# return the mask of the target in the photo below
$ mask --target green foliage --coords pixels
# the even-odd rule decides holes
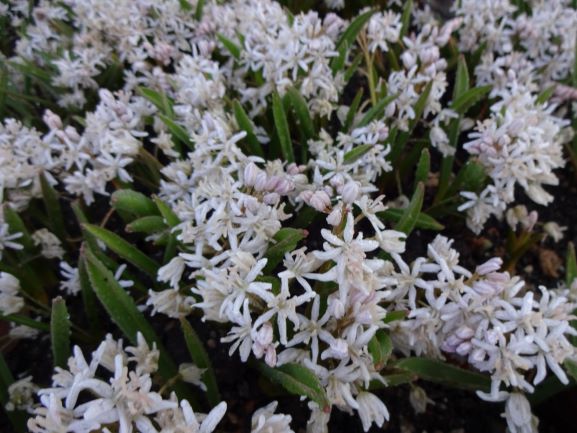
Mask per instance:
[[[71,353],[70,338],[70,327],[69,314],[64,299],[61,297],[55,297],[52,302],[52,309],[50,326],[52,350],[54,365],[58,367],[65,368]]]

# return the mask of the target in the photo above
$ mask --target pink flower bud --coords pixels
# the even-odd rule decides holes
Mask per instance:
[[[471,352],[472,346],[473,345],[469,342],[463,342],[463,343],[458,346],[457,345],[456,351],[459,355],[464,356]]]
[[[309,201],[309,205],[317,210],[324,213],[331,203],[331,200],[328,194],[324,191],[316,191],[311,197]]]
[[[258,191],[262,191],[265,190],[265,186],[268,178],[267,174],[263,171],[260,171],[256,177],[256,179],[254,185],[254,189]]]
[[[459,338],[463,340],[467,340],[471,339],[474,335],[474,330],[469,327],[465,325],[460,326],[455,333],[455,335]]]

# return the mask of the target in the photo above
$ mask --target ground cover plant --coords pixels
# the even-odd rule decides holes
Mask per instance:
[[[42,433],[199,433],[248,431],[255,433],[374,431],[572,431],[570,406],[556,403],[560,415],[541,409],[552,401],[575,402],[574,384],[577,377],[577,261],[575,252],[577,205],[577,117],[577,2],[566,0],[359,1],[185,0],[1,0],[0,5],[0,373],[1,431]]]

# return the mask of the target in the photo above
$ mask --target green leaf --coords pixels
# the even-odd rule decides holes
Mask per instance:
[[[159,211],[153,201],[143,194],[134,190],[126,189],[118,190],[113,193],[111,199],[111,204],[114,209],[130,213],[135,217],[142,217],[154,215],[159,215]]]
[[[353,46],[358,35],[373,14],[378,10],[374,9],[360,15],[354,19],[340,37],[336,45],[336,51],[340,54],[332,60],[330,64],[333,73],[338,72],[344,65],[348,49]]]
[[[231,54],[234,58],[238,60],[240,59],[241,47],[220,33],[217,33],[217,38]]]
[[[126,291],[119,285],[111,271],[102,264],[89,248],[85,248],[82,258],[85,264],[87,273],[94,292],[112,320],[128,338],[132,344],[137,345],[137,332],[141,333],[149,345],[156,344],[160,354],[159,361],[159,373],[167,381],[178,375],[178,370],[150,324],[138,309],[134,301]],[[180,384],[173,386],[180,398],[192,398],[193,403],[197,405],[187,388]]]
[[[268,378],[273,382],[281,385],[290,393],[300,396],[305,396],[319,405],[323,409],[330,407],[330,403],[327,397],[324,389],[315,373],[302,365],[293,363],[285,364],[276,368],[272,368],[263,363],[258,363],[259,370]]]
[[[367,111],[360,121],[358,125],[354,125],[359,128],[369,124],[373,120],[383,115],[386,108],[398,95],[387,95],[379,100],[371,109]]]
[[[155,215],[149,215],[151,216],[146,216],[136,219],[126,226],[126,231],[130,233],[138,233],[153,234],[161,232],[167,229],[168,227],[165,223],[163,217]]]
[[[389,358],[392,353],[393,347],[391,338],[385,330],[381,329],[380,328],[369,342],[368,347],[369,352],[373,358],[373,362],[377,371],[381,370],[386,364]]]
[[[22,244],[25,250],[28,251],[35,249],[34,243],[24,223],[16,211],[15,211],[8,205],[4,203],[3,209],[4,219],[10,228],[9,233],[11,234],[20,232],[23,235],[15,241]]]
[[[437,383],[445,384],[464,389],[475,390],[480,390],[486,392],[490,391],[491,381],[489,376],[479,373],[467,370],[436,360],[425,358],[414,357],[400,360],[395,366],[398,368],[411,372],[417,375],[422,379]]]
[[[359,53],[353,60],[349,67],[346,70],[344,74],[344,82],[345,84],[349,82],[356,72],[363,60],[363,54]]]
[[[306,102],[300,93],[300,92],[291,86],[284,97],[287,98],[295,113],[300,127],[303,131],[307,139],[311,139],[317,137],[312,119]],[[306,143],[302,144],[306,146]]]
[[[174,118],[174,111],[173,109],[174,101],[165,94],[156,91],[148,88],[142,87],[137,87],[137,93],[141,96],[145,98],[158,108],[158,110],[165,115],[171,118]]]
[[[98,312],[98,305],[97,298],[92,288],[86,268],[85,261],[83,260],[79,260],[78,265],[78,273],[84,312],[85,312],[87,321],[93,333],[97,331],[99,319]],[[87,247],[83,244],[80,251],[82,251]]]
[[[360,104],[365,90],[361,87],[357,92],[349,108],[343,128],[345,132],[349,132],[351,129],[355,119],[357,112],[358,114]]]
[[[258,140],[254,132],[253,126],[252,122],[242,106],[238,100],[233,101],[233,111],[239,128],[246,132],[246,136],[245,139],[247,143],[248,147],[248,154],[252,155],[256,155],[260,157],[264,157],[264,152],[261,144]]]
[[[295,160],[292,143],[285,111],[280,97],[276,91],[272,95],[272,106],[274,122],[281,149],[281,152],[284,160],[289,163],[295,162]]]
[[[83,224],[84,229],[106,244],[110,249],[122,258],[135,266],[140,270],[155,279],[160,265],[134,246],[114,233],[108,230],[95,225],[87,224]]]
[[[443,230],[445,226],[429,215],[425,213],[420,212],[417,217],[415,224],[415,228],[428,230],[439,231]],[[386,210],[377,214],[383,220],[395,223],[399,222],[403,216],[405,209],[397,208],[390,208]]]
[[[306,237],[307,232],[304,230],[287,227],[285,228],[281,228],[273,237],[275,243],[266,251],[265,256],[268,261],[263,271],[265,274],[273,271],[274,268],[283,260],[285,253],[295,250],[299,241]]]
[[[66,234],[63,215],[59,200],[58,194],[53,187],[47,180],[45,175],[43,174],[39,176],[40,180],[44,204],[48,216],[48,220],[47,222],[53,233],[61,240],[66,239]]]
[[[171,208],[158,197],[153,195],[153,200],[160,212],[165,221],[168,226],[174,227],[181,223],[178,217]]]
[[[206,392],[208,400],[211,406],[215,406],[220,403],[221,400],[216,379],[215,373],[207,353],[200,338],[198,336],[186,318],[180,318],[180,322],[186,345],[190,355],[195,365],[200,368],[206,370],[202,375],[202,381],[206,386]]]
[[[26,419],[28,418],[23,411],[9,411],[4,409],[9,400],[8,389],[10,385],[14,383],[14,378],[1,352],[0,355],[0,405],[4,410],[14,429],[13,432],[25,432],[29,431],[26,427]]]
[[[399,39],[402,40],[403,37],[407,35],[410,25],[410,20],[413,7],[413,1],[411,0],[407,0],[404,5],[403,12],[401,17],[401,21],[402,25]]]
[[[187,11],[187,12],[192,10],[192,6],[188,2],[187,0],[179,0],[179,3],[180,7],[183,11]],[[196,17],[194,18],[198,20]]]
[[[547,103],[554,93],[556,88],[555,84],[546,89],[542,92],[540,93],[536,99],[536,104],[541,105]]]
[[[477,191],[482,188],[486,177],[485,169],[481,164],[475,161],[468,161],[459,171],[456,177],[448,189],[447,195],[450,196],[456,194],[460,191]]]
[[[188,133],[183,127],[170,118],[163,114],[158,114],[159,117],[164,123],[168,129],[172,136],[184,144],[193,151],[194,149],[194,143],[192,142]]]
[[[451,109],[452,109],[459,114],[464,115],[468,110],[485,96],[489,93],[492,87],[489,85],[484,86],[475,87],[468,90],[451,103]]]
[[[68,311],[64,299],[59,296],[52,300],[51,323],[50,321],[52,351],[54,363],[54,366],[65,368],[71,352],[70,339],[70,324]]]
[[[421,155],[416,168],[414,184],[416,188],[421,181],[423,183],[427,181],[430,171],[430,154],[428,149],[424,148],[421,153]]]
[[[575,248],[573,242],[569,242],[567,248],[565,270],[566,268],[565,280],[567,287],[570,287],[573,282],[577,277],[577,260]]]
[[[574,381],[577,381],[577,362],[573,361],[569,359],[566,359],[563,364],[564,367],[567,372],[572,377]]]
[[[205,4],[205,0],[198,0],[195,12],[195,18],[197,21],[201,21],[203,16],[203,9]]]
[[[16,314],[6,315],[7,316],[0,315],[0,320],[4,320],[20,325],[28,326],[28,327],[42,331],[49,332],[51,327],[47,324],[26,316]]]
[[[371,150],[375,146],[372,144],[365,144],[356,147],[352,149],[344,155],[343,162],[345,164],[352,164]]]
[[[456,71],[455,85],[453,91],[453,100],[456,100],[467,91],[469,90],[470,86],[470,81],[468,69],[464,55],[460,55],[458,59],[457,72]]]
[[[574,55],[573,68],[571,78],[572,85],[573,87],[577,87],[577,41],[576,41],[574,51],[575,49]],[[577,39],[577,33],[576,35],[576,39]]]
[[[409,204],[403,213],[400,220],[395,226],[395,230],[403,232],[408,235],[409,235],[414,228],[416,224],[417,220],[422,208],[424,197],[424,183],[419,183],[413,195]]]

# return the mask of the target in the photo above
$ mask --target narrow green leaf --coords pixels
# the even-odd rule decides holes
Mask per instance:
[[[158,197],[153,195],[153,200],[160,212],[165,221],[168,226],[174,227],[181,223],[178,217],[171,208]]]
[[[459,97],[451,103],[451,108],[456,112],[462,115],[466,114],[468,110],[485,96],[489,93],[492,87],[489,85],[485,85],[487,86],[474,87],[465,92]]]
[[[359,110],[360,105],[365,90],[361,87],[357,92],[348,110],[344,125],[344,131],[349,132],[354,122],[356,116]]]
[[[183,127],[170,118],[163,114],[158,114],[159,118],[164,122],[172,136],[184,144],[193,151],[194,149],[194,143],[192,142],[188,133]]]
[[[32,318],[25,316],[16,314],[6,315],[7,316],[0,315],[0,320],[8,321],[14,323],[18,325],[23,325],[35,329],[48,332],[50,331],[50,327],[47,323],[41,322]]]
[[[445,226],[429,215],[425,213],[420,212],[415,223],[415,228],[428,230],[439,231],[443,230]],[[398,223],[402,217],[406,209],[394,208],[390,208],[386,210],[377,214],[379,217],[385,221],[396,223]]]
[[[10,385],[14,383],[14,378],[1,352],[0,355],[0,405],[4,410],[14,429],[13,431],[23,433],[29,431],[26,428],[26,419],[28,418],[23,411],[9,411],[4,409],[9,400],[8,389]]]
[[[574,360],[567,359],[563,364],[566,370],[574,381],[577,381],[577,362],[573,361]]]
[[[536,104],[540,104],[539,105],[547,103],[553,95],[555,91],[556,87],[556,85],[552,85],[540,93],[536,99]]]
[[[382,329],[377,331],[373,337],[369,342],[368,347],[369,352],[373,358],[373,362],[377,371],[381,370],[386,364],[389,358],[392,353],[393,348],[392,341],[390,337],[385,330]]]
[[[65,368],[71,352],[70,339],[70,324],[68,311],[64,299],[59,296],[52,300],[52,307],[50,327],[51,331],[51,341],[54,366]]]
[[[459,171],[456,177],[447,190],[447,197],[456,194],[460,191],[477,191],[481,189],[484,184],[486,177],[485,169],[481,164],[475,161],[468,161]]]
[[[295,162],[294,153],[288,123],[281,99],[277,92],[274,92],[272,96],[272,105],[273,115],[276,131],[279,141],[283,158],[287,163]]]
[[[300,127],[303,131],[307,139],[311,139],[317,137],[312,119],[306,102],[299,92],[295,88],[291,87],[287,92],[285,97],[287,98],[295,113]]]
[[[78,273],[84,312],[85,312],[87,321],[93,333],[97,330],[99,321],[98,310],[98,303],[97,298],[92,288],[86,268],[85,261],[83,260],[79,260],[78,265]],[[81,252],[86,248],[84,243],[81,248]]]
[[[376,105],[375,105],[369,110],[365,114],[361,119],[358,125],[354,125],[360,128],[370,123],[371,121],[376,119],[383,115],[386,108],[398,95],[387,95],[379,100]]]
[[[410,21],[411,15],[413,8],[413,0],[410,0],[406,1],[404,6],[403,11],[401,18],[402,28],[401,26],[400,38],[398,39],[402,40],[402,38],[408,34],[408,32],[410,25]]]
[[[283,260],[285,253],[295,250],[299,241],[305,238],[307,234],[305,230],[287,227],[285,228],[281,228],[273,237],[275,243],[266,251],[265,256],[268,260],[263,272],[266,273],[272,272],[277,265]]]
[[[400,360],[396,365],[396,367],[416,374],[421,378],[428,381],[445,384],[460,388],[488,392],[490,388],[491,381],[489,376],[450,365],[438,360],[424,358],[414,357]]]
[[[14,211],[8,204],[4,204],[3,208],[4,220],[8,225],[10,229],[10,234],[21,232],[22,236],[15,241],[22,244],[26,251],[32,251],[35,247],[34,243],[24,223],[16,211]]]
[[[326,395],[325,391],[316,374],[306,367],[300,364],[290,363],[276,368],[272,368],[263,363],[259,363],[258,365],[261,372],[272,381],[281,385],[290,393],[300,396],[305,396],[319,405],[323,409],[330,407],[330,403]]]
[[[236,60],[240,59],[241,47],[220,33],[217,33],[217,38],[231,54]]]
[[[371,144],[365,144],[356,147],[352,149],[344,155],[343,162],[345,164],[352,164],[371,150],[375,146]]]
[[[141,333],[149,345],[156,344],[160,354],[159,361],[159,371],[162,377],[167,381],[178,375],[178,370],[150,324],[138,309],[134,301],[126,291],[119,285],[111,271],[103,265],[88,247],[84,252],[82,259],[85,263],[87,273],[94,292],[112,320],[128,338],[132,344],[137,345],[137,332]],[[173,386],[180,398],[190,398],[194,404],[199,406],[184,384],[177,384]]]
[[[233,101],[233,111],[239,128],[246,132],[246,136],[244,140],[247,142],[247,146],[248,154],[252,155],[256,155],[260,157],[264,157],[264,152],[261,144],[255,135],[252,122],[242,106],[238,100]]]
[[[145,98],[158,108],[158,110],[165,115],[171,118],[175,117],[174,116],[174,111],[173,109],[174,101],[165,94],[156,91],[151,89],[140,86],[136,89],[139,95]]]
[[[574,51],[575,49],[574,55],[573,68],[571,77],[572,85],[573,87],[577,87],[577,41],[576,41]],[[577,39],[577,33],[576,35],[576,39]]]
[[[205,0],[198,0],[195,12],[195,18],[197,21],[201,21],[203,16],[203,9],[205,4]]]
[[[335,58],[331,61],[331,68],[334,74],[339,71],[345,63],[346,53],[354,44],[358,34],[369,20],[373,14],[378,11],[374,9],[360,15],[354,19],[340,37],[336,45],[336,51],[339,52],[339,56]]]
[[[137,217],[142,217],[154,215],[159,215],[159,211],[153,201],[143,194],[134,190],[126,189],[118,190],[113,193],[111,199],[111,204],[114,209],[127,212]]]
[[[215,373],[207,353],[202,342],[186,318],[180,318],[180,322],[186,345],[190,355],[195,365],[200,368],[206,370],[202,375],[202,381],[206,386],[207,390],[206,391],[209,402],[211,406],[215,406],[220,403],[221,400]]]
[[[570,287],[573,282],[577,277],[577,258],[575,248],[573,242],[569,242],[567,248],[565,270],[566,268],[565,280],[567,287]]]
[[[48,220],[47,222],[53,233],[61,240],[66,239],[66,234],[63,215],[58,194],[51,184],[47,181],[46,177],[43,173],[40,177],[40,181],[44,204],[48,216]]]
[[[167,229],[168,227],[165,223],[163,217],[156,215],[149,215],[136,219],[126,226],[126,231],[130,233],[138,233],[153,234],[161,232]]]
[[[346,70],[344,74],[344,82],[345,84],[349,82],[354,75],[358,69],[358,68],[363,61],[363,53],[358,53],[353,60]],[[343,68],[341,66],[341,68],[339,70]]]
[[[467,91],[469,90],[470,86],[470,81],[468,69],[466,61],[464,55],[460,55],[458,59],[457,69],[455,81],[455,85],[453,89],[453,100],[456,100]]]
[[[187,0],[179,0],[179,4],[181,9],[184,11],[190,11],[192,10],[192,6],[188,2]]]
[[[417,220],[422,208],[424,197],[424,183],[419,183],[414,193],[408,206],[404,211],[402,216],[398,223],[395,226],[395,230],[403,232],[409,235],[414,228]]]
[[[87,224],[83,224],[84,229],[106,244],[111,250],[130,263],[153,278],[155,278],[159,267],[159,264],[131,244],[114,233],[108,230],[95,225]]]
[[[414,184],[416,188],[420,182],[426,183],[430,172],[430,154],[428,149],[424,148],[421,153],[421,155],[416,168]]]

